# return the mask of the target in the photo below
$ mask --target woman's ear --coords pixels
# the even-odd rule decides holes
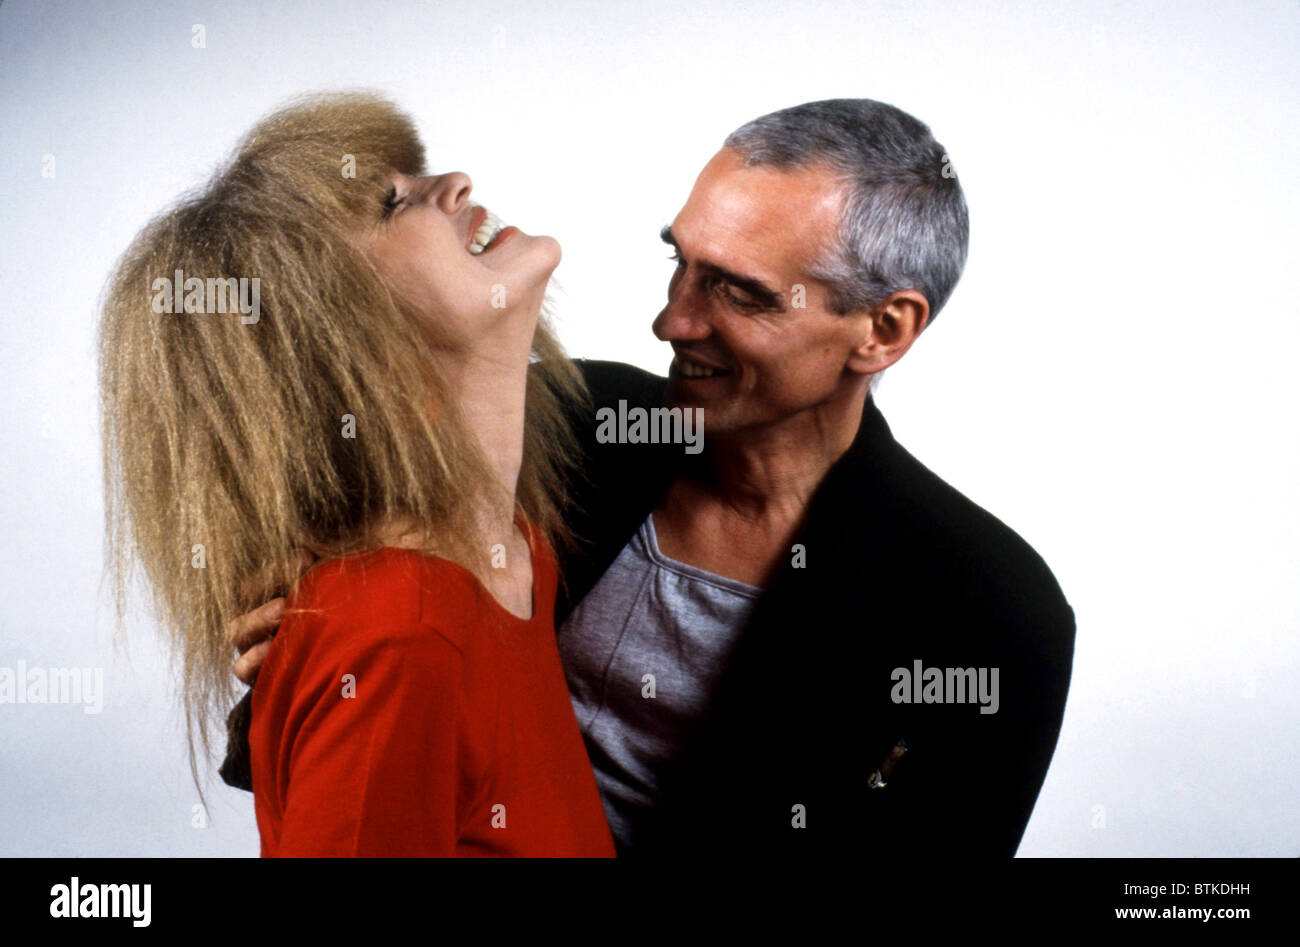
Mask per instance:
[[[903,290],[890,295],[862,324],[864,335],[851,352],[847,365],[850,370],[863,374],[874,374],[887,368],[903,356],[924,328],[929,319],[929,305],[924,295],[915,290]]]

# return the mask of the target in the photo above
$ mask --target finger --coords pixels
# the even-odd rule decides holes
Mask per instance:
[[[244,683],[251,686],[255,683],[261,665],[273,641],[266,640],[252,646],[234,661],[233,669],[235,676]]]
[[[287,600],[281,597],[271,600],[263,605],[232,620],[227,627],[226,636],[241,653],[266,638],[274,634],[284,616]]]

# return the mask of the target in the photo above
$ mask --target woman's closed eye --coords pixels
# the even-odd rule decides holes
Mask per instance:
[[[398,197],[396,186],[388,192],[382,206],[381,215],[381,219],[386,219],[390,218],[405,200],[405,196]]]

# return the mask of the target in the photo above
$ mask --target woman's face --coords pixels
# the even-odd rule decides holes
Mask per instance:
[[[391,289],[408,303],[431,330],[431,336],[440,348],[488,351],[512,339],[531,340],[535,319],[550,276],[561,259],[559,243],[551,237],[528,235],[514,226],[505,227],[483,207],[469,201],[472,183],[466,174],[455,172],[435,176],[415,177],[394,173],[388,199],[375,212],[374,224],[362,237],[363,248]]]

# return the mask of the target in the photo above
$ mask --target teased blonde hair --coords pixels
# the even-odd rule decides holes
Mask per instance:
[[[391,517],[420,524],[426,550],[455,560],[483,576],[490,550],[476,517],[495,481],[475,438],[466,429],[424,337],[347,235],[377,218],[394,172],[423,174],[424,150],[409,119],[384,98],[366,93],[338,93],[300,98],[256,125],[211,182],[147,225],[121,259],[107,286],[99,338],[109,566],[115,579],[120,619],[134,560],[141,562],[180,671],[192,769],[198,782],[195,736],[210,755],[210,716],[233,702],[232,648],[222,631],[230,620],[284,591],[296,575],[295,554],[301,549],[329,558],[382,545],[375,526]],[[542,319],[538,322],[527,389],[525,446],[517,493],[518,509],[559,546],[569,541],[561,519],[567,464],[575,443],[564,419],[565,406],[584,395],[579,377]],[[187,277],[259,279],[260,319],[249,325],[236,314],[153,312],[154,281],[181,269]],[[355,417],[355,437],[343,437],[344,414]],[[343,174],[351,155],[356,174]]]

